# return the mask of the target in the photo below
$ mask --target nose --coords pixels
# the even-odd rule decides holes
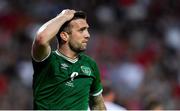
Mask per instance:
[[[86,36],[84,37],[89,39],[90,37],[90,35],[89,31],[86,31],[85,35]]]

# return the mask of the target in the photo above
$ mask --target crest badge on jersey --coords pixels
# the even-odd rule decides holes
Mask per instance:
[[[89,67],[85,66],[81,66],[81,69],[83,73],[89,76],[91,75],[91,69]]]

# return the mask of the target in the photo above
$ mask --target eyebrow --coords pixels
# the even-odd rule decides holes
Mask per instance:
[[[80,30],[84,30],[89,28],[89,26],[86,26],[79,29]]]

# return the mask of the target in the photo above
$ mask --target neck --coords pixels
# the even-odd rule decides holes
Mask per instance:
[[[78,57],[78,53],[77,53],[73,51],[69,48],[64,45],[59,46],[61,45],[58,46],[58,51],[69,58],[74,59],[76,59]]]

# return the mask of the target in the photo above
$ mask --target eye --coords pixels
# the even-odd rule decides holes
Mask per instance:
[[[81,32],[82,32],[86,30],[88,31],[88,27],[83,27],[78,30]]]
[[[82,32],[86,29],[85,26],[84,28],[82,28],[78,31]]]

